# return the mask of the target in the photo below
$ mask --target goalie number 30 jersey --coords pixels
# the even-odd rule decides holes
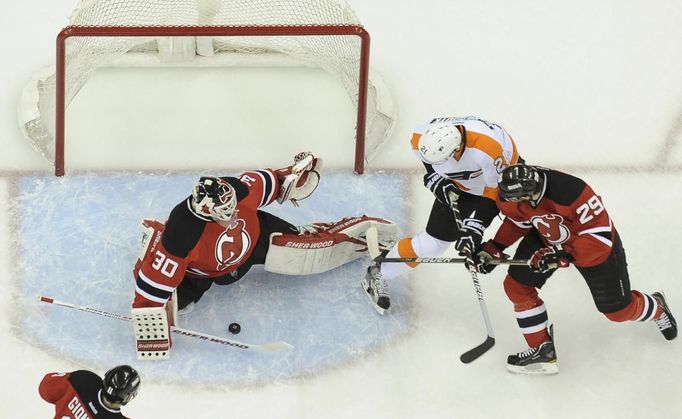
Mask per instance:
[[[208,217],[197,213],[191,207],[191,196],[176,206],[172,211],[165,225],[155,221],[147,222],[153,230],[146,249],[137,264],[134,271],[136,282],[135,300],[133,304],[135,308],[163,305],[186,276],[194,278],[218,278],[231,274],[249,258],[255,248],[260,232],[257,210],[275,201],[279,190],[279,180],[271,169],[244,172],[238,178],[228,177],[223,178],[233,186],[237,194],[236,219],[227,229]]]

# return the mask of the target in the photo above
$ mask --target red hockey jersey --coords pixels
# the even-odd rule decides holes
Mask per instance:
[[[279,190],[279,179],[271,169],[244,172],[238,178],[224,177],[235,189],[238,201],[236,208],[238,218],[232,228],[225,228],[211,219],[194,211],[191,206],[191,196],[174,208],[165,224],[154,223],[155,234],[144,256],[135,269],[136,287],[133,308],[159,306],[165,303],[173,292],[186,276],[197,278],[214,278],[224,276],[234,271],[248,259],[255,248],[260,232],[257,210],[275,201]]]
[[[537,230],[547,246],[561,247],[575,259],[573,263],[577,266],[584,267],[594,266],[605,261],[611,252],[615,233],[615,229],[600,197],[582,179],[560,172],[547,169],[540,169],[540,173],[544,176],[544,187],[536,208],[531,205],[529,201],[513,202],[504,201],[497,197],[497,205],[505,218],[493,241],[507,247],[511,245],[533,228]]]
[[[105,406],[102,400],[102,392],[103,386],[102,379],[95,373],[83,370],[67,373],[49,373],[44,377],[39,386],[39,394],[46,401],[55,405],[55,419],[66,419],[70,418],[77,419],[103,418],[107,419],[126,418],[118,409],[113,409]]]

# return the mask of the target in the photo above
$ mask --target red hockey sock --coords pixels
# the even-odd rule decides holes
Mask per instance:
[[[646,294],[636,290],[631,290],[631,301],[629,305],[622,309],[611,313],[603,313],[609,320],[617,322],[630,321],[647,321],[657,319],[662,315],[662,307],[658,304],[654,298]]]
[[[510,300],[514,305],[514,309],[518,324],[529,347],[537,347],[542,343],[549,340],[548,325],[548,318],[544,302],[539,298],[536,288],[524,285],[507,275],[504,281],[504,288],[507,295]]]

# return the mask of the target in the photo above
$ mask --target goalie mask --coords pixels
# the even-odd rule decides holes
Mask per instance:
[[[541,194],[544,186],[544,179],[541,173],[535,167],[518,164],[507,167],[501,174],[498,182],[499,194],[500,198],[506,201],[515,202],[526,200],[537,200]]]
[[[113,368],[105,373],[103,381],[103,395],[106,400],[114,404],[124,405],[131,401],[138,393],[140,385],[140,378],[136,370],[127,365],[122,365]]]
[[[462,143],[462,136],[456,125],[449,123],[438,123],[433,125],[424,132],[420,138],[418,144],[418,149],[424,161],[430,164],[438,164],[444,162],[456,152],[460,147]]]
[[[237,204],[237,197],[234,188],[226,181],[222,179],[214,177],[201,177],[194,186],[192,192],[192,206],[195,212],[201,215],[210,217],[217,221],[229,221],[235,212]]]

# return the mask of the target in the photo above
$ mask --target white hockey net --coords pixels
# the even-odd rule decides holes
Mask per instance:
[[[393,125],[393,108],[390,96],[379,79],[369,75],[367,56],[362,63],[363,43],[370,41],[354,34],[339,35],[339,28],[365,32],[353,10],[343,0],[83,0],[70,18],[70,25],[59,35],[65,37],[63,57],[63,88],[60,90],[60,75],[52,70],[36,75],[24,92],[20,106],[20,123],[27,139],[47,160],[63,166],[63,152],[57,144],[64,140],[55,124],[63,123],[64,116],[54,104],[62,98],[65,109],[96,69],[108,66],[155,65],[223,66],[244,65],[252,66],[297,65],[320,68],[334,75],[341,82],[358,112],[357,142],[365,151],[356,155],[355,170],[361,169],[388,137]],[[200,29],[211,32],[211,36],[196,37],[187,35]],[[75,30],[93,28],[99,29],[109,28],[107,32],[79,32]],[[366,106],[358,101],[366,87]],[[234,28],[242,29],[248,36],[234,35]],[[223,27],[229,36],[216,35]]]

